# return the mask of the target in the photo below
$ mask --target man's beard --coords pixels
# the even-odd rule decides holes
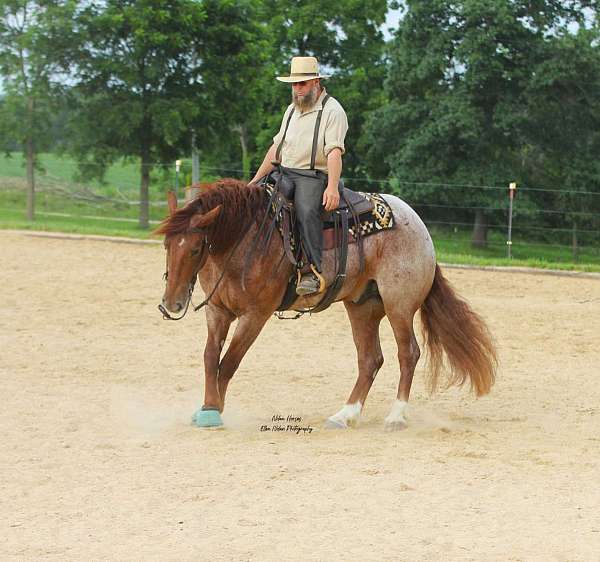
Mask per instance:
[[[300,98],[297,95],[293,90],[292,93],[292,99],[295,106],[297,108],[302,112],[306,111],[314,106],[318,98],[319,94],[319,88],[316,84],[306,95]]]

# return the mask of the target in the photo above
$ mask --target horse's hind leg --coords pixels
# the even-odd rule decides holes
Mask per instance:
[[[400,379],[398,389],[397,397],[388,416],[385,418],[385,429],[389,431],[393,430],[404,429],[407,425],[404,414],[408,402],[414,371],[420,356],[420,350],[413,329],[413,320],[414,314],[393,312],[389,312],[388,317],[390,321],[398,347],[398,356],[400,367]]]
[[[357,424],[369,391],[377,373],[384,362],[379,339],[379,324],[385,314],[382,302],[378,299],[372,299],[359,306],[351,302],[344,302],[351,324],[353,336],[357,351],[359,372],[357,380],[345,406],[326,421],[326,428],[345,428]]]

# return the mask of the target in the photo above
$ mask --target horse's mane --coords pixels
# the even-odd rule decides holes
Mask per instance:
[[[249,185],[242,181],[230,178],[224,178],[210,185],[193,200],[165,219],[156,230],[155,234],[163,234],[167,237],[188,232],[191,218],[198,213],[203,214],[221,205],[221,211],[209,230],[209,239],[215,253],[219,253],[228,249],[246,232],[246,228],[252,221],[256,221],[263,216],[265,204],[264,188],[254,185]]]

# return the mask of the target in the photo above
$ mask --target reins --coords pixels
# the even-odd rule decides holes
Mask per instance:
[[[247,233],[250,227],[251,222],[249,224],[236,243],[233,247],[231,251],[226,260],[220,275],[217,281],[212,290],[208,296],[203,302],[193,308],[195,313],[208,304],[223,279],[226,272],[229,264],[232,258],[235,251]],[[195,274],[195,278],[199,271],[199,270]]]
[[[194,281],[189,284],[188,291],[188,296],[186,305],[182,315],[178,317],[171,316],[164,306],[161,304],[158,305],[158,309],[162,314],[164,320],[181,320],[186,314],[190,303],[192,299],[192,295],[195,283],[195,278]]]

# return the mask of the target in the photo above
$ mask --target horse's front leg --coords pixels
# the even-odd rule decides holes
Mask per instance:
[[[218,377],[218,390],[222,403],[223,408],[228,385],[231,379],[235,373],[242,359],[258,336],[271,314],[259,313],[253,312],[240,317],[237,326],[230,344],[219,366]]]
[[[207,330],[207,338],[204,353],[205,383],[204,406],[193,415],[192,423],[200,427],[214,427],[222,425],[220,413],[223,408],[223,401],[218,388],[218,380],[220,357],[229,329],[234,317],[231,313],[210,303],[206,308]]]

